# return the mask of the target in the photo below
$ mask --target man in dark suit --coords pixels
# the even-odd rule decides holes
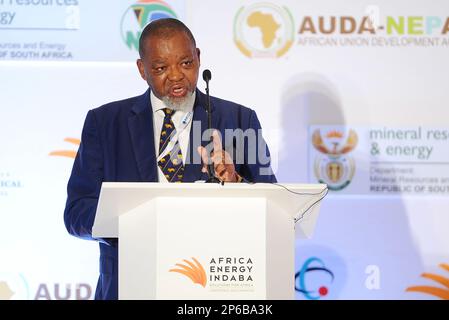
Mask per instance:
[[[118,239],[93,239],[92,228],[102,182],[193,182],[207,179],[206,163],[213,163],[215,174],[222,182],[277,182],[270,166],[268,148],[259,134],[261,126],[253,110],[231,102],[211,97],[212,126],[216,131],[212,134],[213,144],[209,146],[209,140],[202,137],[208,126],[208,119],[205,95],[196,88],[200,63],[200,52],[190,31],[183,23],[175,19],[161,19],[152,22],[143,30],[139,45],[140,58],[137,63],[140,74],[150,87],[143,95],[110,103],[89,111],[84,124],[81,142],[68,185],[68,195],[64,216],[65,225],[69,233],[80,238],[100,241],[100,273],[95,299],[118,299]],[[226,141],[226,130],[235,130],[243,134],[233,136]],[[245,135],[252,130],[255,135]]]

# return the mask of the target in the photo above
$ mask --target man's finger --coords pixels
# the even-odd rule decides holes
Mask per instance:
[[[211,155],[211,160],[214,164],[215,165],[223,164],[224,162],[223,154],[222,152],[218,153],[214,151]]]
[[[212,135],[213,139],[213,143],[214,151],[215,154],[221,154],[222,150],[222,144],[219,132],[216,130],[214,130]]]
[[[207,150],[204,147],[200,146],[197,149],[197,150],[201,157],[203,165],[204,165],[208,164],[209,160],[209,158],[207,154]]]

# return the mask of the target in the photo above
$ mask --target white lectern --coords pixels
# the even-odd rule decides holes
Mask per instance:
[[[119,299],[221,299],[225,300],[246,299],[294,299],[294,272],[295,232],[297,237],[310,237],[315,226],[321,201],[328,189],[325,184],[287,185],[263,184],[223,184],[187,183],[173,184],[151,183],[103,183],[93,229],[93,236],[99,238],[119,237]]]

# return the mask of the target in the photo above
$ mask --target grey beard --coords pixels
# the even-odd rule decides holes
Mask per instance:
[[[175,101],[166,96],[162,97],[162,99],[161,99],[166,106],[171,109],[177,111],[186,111],[188,108],[189,103],[194,91],[191,91],[191,92],[187,94],[185,98],[175,100]]]

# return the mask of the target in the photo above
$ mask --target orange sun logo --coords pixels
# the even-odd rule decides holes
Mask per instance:
[[[431,286],[411,286],[406,289],[407,292],[418,292],[428,294],[445,300],[449,300],[449,278],[434,274],[428,273],[424,273],[420,276],[424,278],[430,279],[440,284],[446,288]],[[439,267],[448,272],[449,272],[449,264],[440,264]]]
[[[56,150],[58,151],[54,151],[49,154],[51,156],[59,156],[66,157],[70,158],[75,159],[77,152],[76,150]],[[81,142],[79,139],[73,138],[65,138],[64,141],[71,143],[79,147],[79,146]]]
[[[200,284],[201,286],[205,287],[207,282],[206,275],[206,273],[203,267],[198,261],[198,260],[192,257],[193,263],[187,260],[182,260],[187,264],[175,264],[175,265],[180,268],[174,268],[169,270],[169,272],[176,272],[184,275],[191,279],[194,283]]]

